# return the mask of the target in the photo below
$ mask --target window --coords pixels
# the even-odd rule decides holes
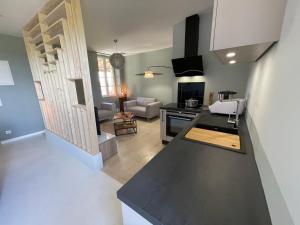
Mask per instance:
[[[115,78],[112,66],[111,65],[108,58],[100,56],[98,56],[98,66],[99,70],[98,72],[101,91],[103,97],[116,96],[116,87]]]

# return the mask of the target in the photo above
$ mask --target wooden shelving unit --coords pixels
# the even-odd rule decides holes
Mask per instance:
[[[63,1],[61,3],[57,5],[53,10],[48,13],[43,21],[44,24],[48,25],[48,26],[52,24],[56,21],[57,21],[57,18],[65,18],[66,20],[66,3],[67,2]]]
[[[40,11],[40,13],[47,15],[60,4],[62,4],[60,3],[64,1],[61,0],[53,0],[46,2]],[[68,1],[69,3],[72,1]]]
[[[40,24],[35,25],[30,31],[28,31],[29,36],[31,36],[33,38],[39,35],[40,33],[41,35],[41,29]]]
[[[43,92],[43,99],[39,101],[45,125],[47,129],[91,154],[98,154],[99,150],[95,122],[94,107],[87,54],[87,50],[85,38],[80,4],[80,0],[49,0],[36,14],[23,29],[23,34],[34,81],[39,83],[37,92]],[[79,79],[84,90],[83,94],[85,105],[79,104],[77,85]]]
[[[58,35],[62,35],[63,33],[63,21],[66,19],[60,19],[58,20],[50,26],[44,31],[44,34],[51,36],[49,37],[54,37]]]
[[[37,46],[34,48],[39,51],[46,49],[45,48],[44,43],[43,42],[41,43]]]
[[[46,58],[47,57],[45,52],[41,54],[38,56],[41,58]]]
[[[49,51],[48,52],[49,55],[57,55],[58,54],[58,50],[61,50],[61,48],[55,48]]]
[[[60,37],[63,36],[59,34],[55,36],[50,39],[45,43],[48,45],[60,45],[61,44]]]
[[[31,43],[35,44],[37,46],[43,43],[42,34],[41,33],[31,39]]]
[[[39,24],[39,20],[38,15],[35,15],[28,23],[24,28],[24,30],[28,32],[28,31],[32,30],[35,26]]]

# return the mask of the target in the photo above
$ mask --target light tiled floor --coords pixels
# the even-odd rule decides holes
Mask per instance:
[[[138,125],[138,133],[134,134],[126,135],[117,137],[118,143],[118,154],[107,160],[104,164],[103,172],[114,178],[120,182],[125,183],[133,176],[146,164],[159,152],[161,151],[164,146],[161,142],[160,137],[160,123],[159,119],[156,119],[149,121],[150,122],[140,119],[137,121]],[[101,124],[101,129],[105,131],[110,133],[114,133],[113,128],[113,123],[110,121]]]
[[[100,171],[93,171],[77,160],[52,144],[43,135],[9,144],[0,145],[0,225],[118,225],[122,224],[121,211],[120,204],[116,197],[116,191],[120,188],[121,184]]]

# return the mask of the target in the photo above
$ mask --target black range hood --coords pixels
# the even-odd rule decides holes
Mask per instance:
[[[203,69],[203,65],[202,56],[198,54],[199,29],[199,21],[200,19],[198,14],[196,14],[186,18],[185,39],[185,57],[183,58],[172,59],[172,63],[174,72],[176,77],[187,76],[197,76],[202,75],[204,74]]]

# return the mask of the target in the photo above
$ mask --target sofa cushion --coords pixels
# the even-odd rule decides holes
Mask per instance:
[[[154,98],[138,97],[137,100],[137,105],[140,106],[145,106],[156,101],[156,99]]]
[[[141,117],[145,117],[146,115],[146,107],[142,106],[131,106],[133,107],[129,107],[128,110],[128,111],[132,112],[137,116]]]
[[[109,110],[98,110],[99,119],[101,120],[104,119],[111,117],[113,114],[113,112]]]
[[[146,111],[146,107],[142,106],[131,106],[133,107],[129,107],[129,111],[132,112],[137,113],[135,112],[140,112],[145,113]]]

